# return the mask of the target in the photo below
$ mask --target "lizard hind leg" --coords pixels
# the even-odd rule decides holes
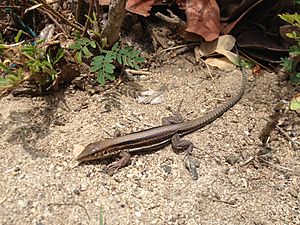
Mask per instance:
[[[176,134],[172,137],[171,141],[173,150],[174,149],[175,150],[181,151],[183,150],[185,151],[187,155],[191,155],[194,147],[194,145],[191,141],[187,140],[181,140],[179,135],[177,134]]]
[[[172,138],[171,140],[172,144],[172,148],[175,150],[183,150],[185,151],[184,162],[185,160],[185,165],[192,177],[192,179],[197,180],[198,178],[197,166],[198,168],[199,166],[199,165],[197,161],[191,156],[193,151],[194,145],[191,141],[187,140],[181,140],[179,135],[177,134],[175,134]]]

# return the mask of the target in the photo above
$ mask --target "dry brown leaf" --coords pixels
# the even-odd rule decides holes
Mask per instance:
[[[220,13],[218,5],[215,0],[176,0],[177,3],[181,9],[185,10],[187,18],[187,26],[186,31],[197,34],[203,37],[207,41],[211,41],[218,38],[220,30]]]
[[[158,4],[162,3],[162,0],[128,0],[126,3],[126,10],[130,11],[130,12],[138,14],[146,17],[150,15],[149,11],[151,10],[152,6]],[[109,5],[110,1],[111,0],[99,0],[100,5]]]

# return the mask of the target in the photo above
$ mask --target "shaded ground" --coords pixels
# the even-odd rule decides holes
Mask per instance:
[[[183,154],[175,154],[169,146],[157,152],[134,156],[130,165],[122,169],[112,177],[101,172],[108,161],[91,163],[74,168],[72,162],[74,145],[79,144],[84,145],[113,134],[116,128],[126,133],[159,125],[162,117],[169,114],[168,107],[175,108],[183,98],[183,114],[189,119],[195,118],[224,101],[236,92],[241,80],[240,70],[227,73],[213,71],[214,80],[209,77],[206,69],[195,66],[183,57],[177,57],[176,60],[165,63],[162,67],[151,70],[152,74],[137,81],[143,88],[158,88],[164,85],[168,88],[162,103],[157,105],[140,105],[135,99],[124,95],[118,96],[118,101],[121,109],[112,108],[112,112],[105,112],[103,95],[90,96],[83,92],[70,89],[50,96],[32,98],[16,98],[9,96],[1,99],[0,106],[0,170],[1,174],[0,197],[0,224],[99,224],[99,218],[102,213],[106,224],[261,224],[300,224],[299,195],[299,152],[293,150],[283,135],[277,130],[272,132],[270,144],[273,150],[269,163],[252,160],[260,149],[259,133],[265,125],[272,108],[282,99],[288,99],[291,87],[279,86],[276,75],[267,73],[249,82],[247,90],[242,100],[232,109],[211,125],[186,137],[196,145],[195,156],[200,163],[198,180],[192,180],[183,163]],[[296,119],[292,114],[285,118],[286,127]],[[225,159],[240,156],[237,163],[230,165]],[[295,123],[288,132],[293,131],[298,136],[299,126]]]

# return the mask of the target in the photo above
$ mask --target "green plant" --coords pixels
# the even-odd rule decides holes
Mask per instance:
[[[291,39],[294,39],[295,43],[295,44],[290,47],[289,50],[289,57],[282,58],[281,60],[281,64],[284,70],[288,72],[292,75],[291,77],[291,81],[295,83],[300,83],[300,73],[297,67],[299,68],[300,58],[300,14],[297,13],[291,14],[286,13],[284,14],[279,15],[279,17],[291,25],[295,28],[291,33],[287,33],[286,36]],[[299,110],[300,108],[300,101],[299,97],[294,97],[290,103],[290,108],[293,110]],[[294,0],[295,5],[296,4],[300,4],[300,0]]]
[[[82,56],[89,58],[91,57],[92,53],[89,51],[88,46],[94,48],[98,47],[101,54],[92,58],[90,70],[91,73],[97,73],[97,80],[100,85],[104,85],[107,80],[115,80],[114,71],[116,67],[115,64],[118,63],[125,67],[129,67],[135,69],[139,69],[138,63],[144,62],[146,60],[142,57],[140,57],[141,52],[129,46],[126,46],[122,48],[120,47],[118,42],[114,44],[111,50],[106,50],[102,49],[99,45],[96,45],[95,41],[92,41],[86,38],[78,38],[74,44],[70,46],[71,49],[75,49],[76,53],[75,57],[79,63],[82,63]]]
[[[87,57],[85,58],[90,58],[92,55],[88,48],[89,46],[93,48],[96,48],[96,42],[87,38],[83,37],[80,37],[76,39],[75,43],[69,46],[70,50],[71,49],[77,50],[76,51],[75,57],[79,64],[80,63],[81,65],[82,61],[82,56]]]
[[[285,34],[287,37],[295,40],[295,44],[290,47],[289,50],[289,57],[281,58],[281,65],[285,71],[289,72],[292,76],[291,78],[292,82],[296,83],[300,83],[300,73],[296,69],[298,62],[299,64],[300,50],[300,32],[299,34],[300,26],[300,14],[297,13],[291,14],[286,13],[284,14],[279,15],[279,17],[295,27],[295,30],[290,33]],[[300,1],[297,2],[300,3]]]
[[[96,72],[97,74],[97,81],[102,85],[104,85],[106,79],[111,80],[115,80],[115,77],[114,72],[115,66],[113,63],[116,61],[121,65],[135,69],[139,69],[138,63],[143,62],[144,62],[144,58],[140,56],[140,51],[136,50],[133,48],[129,46],[125,46],[124,48],[120,48],[118,42],[111,48],[113,49],[109,50],[102,50],[102,52],[106,54],[94,57],[91,64],[90,72]]]
[[[56,71],[55,66],[64,56],[64,50],[60,48],[54,56],[50,53],[46,51],[46,49],[39,45],[44,42],[41,40],[34,45],[29,44],[21,45],[20,46],[19,50],[13,50],[14,55],[10,54],[3,54],[3,58],[5,58],[13,66],[7,66],[4,62],[0,62],[0,68],[3,72],[0,78],[0,87],[5,89],[11,87],[16,86],[20,83],[30,78],[34,78],[40,85],[45,83],[54,81],[57,77],[58,72]],[[11,50],[10,48],[6,49],[2,49],[8,52]],[[17,65],[13,62],[22,62]]]
[[[20,82],[23,78],[23,74],[24,72],[22,68],[20,68],[15,72],[10,68],[6,66],[2,63],[0,63],[0,68],[7,74],[3,77],[0,77],[0,87],[4,88],[8,88],[9,87],[14,86]]]
[[[53,56],[49,53],[45,53],[47,52],[42,48],[37,46],[44,41],[40,41],[35,45],[26,44],[21,48],[21,52],[29,59],[26,62],[26,64],[30,70],[31,74],[40,73],[45,76],[47,82],[51,80],[55,80],[57,77],[57,72],[54,67],[58,62],[64,55],[64,49],[60,48],[57,52],[55,56]]]

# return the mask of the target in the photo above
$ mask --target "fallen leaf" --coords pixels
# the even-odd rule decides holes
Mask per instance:
[[[162,0],[128,0],[126,3],[126,10],[130,11],[130,12],[138,14],[146,17],[150,15],[149,11],[151,10],[152,6],[158,4],[162,3]],[[110,4],[110,0],[99,0],[99,4],[102,5],[108,5]]]
[[[218,50],[217,53],[218,53],[225,56],[229,61],[236,65],[239,65],[238,57],[237,54],[234,53],[226,50]]]
[[[159,104],[163,100],[163,96],[164,92],[168,89],[164,86],[156,90],[150,89],[146,91],[141,92],[140,94],[141,95],[137,97],[137,101],[140,103],[147,104]]]
[[[211,41],[219,37],[220,29],[220,13],[218,5],[215,0],[178,0],[176,1],[180,8],[184,10],[187,18],[187,24],[186,31],[197,34],[203,37],[207,41]]]
[[[205,63],[211,66],[216,67],[223,70],[228,71],[233,71],[235,69],[235,65],[229,62],[227,58],[223,57],[224,58],[209,58],[205,60]]]
[[[212,54],[217,52],[218,53],[226,51],[230,51],[234,47],[236,40],[232,35],[222,35],[217,39],[213,41],[207,42],[202,42],[197,48],[197,54],[199,54],[201,56],[208,56]]]
[[[196,60],[197,62],[200,57],[206,56],[206,57],[216,53],[223,55],[230,61],[236,65],[238,65],[238,56],[234,53],[233,53],[229,51],[234,47],[236,40],[232,35],[224,35],[222,36],[221,36],[216,40],[209,42],[204,42],[195,48],[195,54]]]

